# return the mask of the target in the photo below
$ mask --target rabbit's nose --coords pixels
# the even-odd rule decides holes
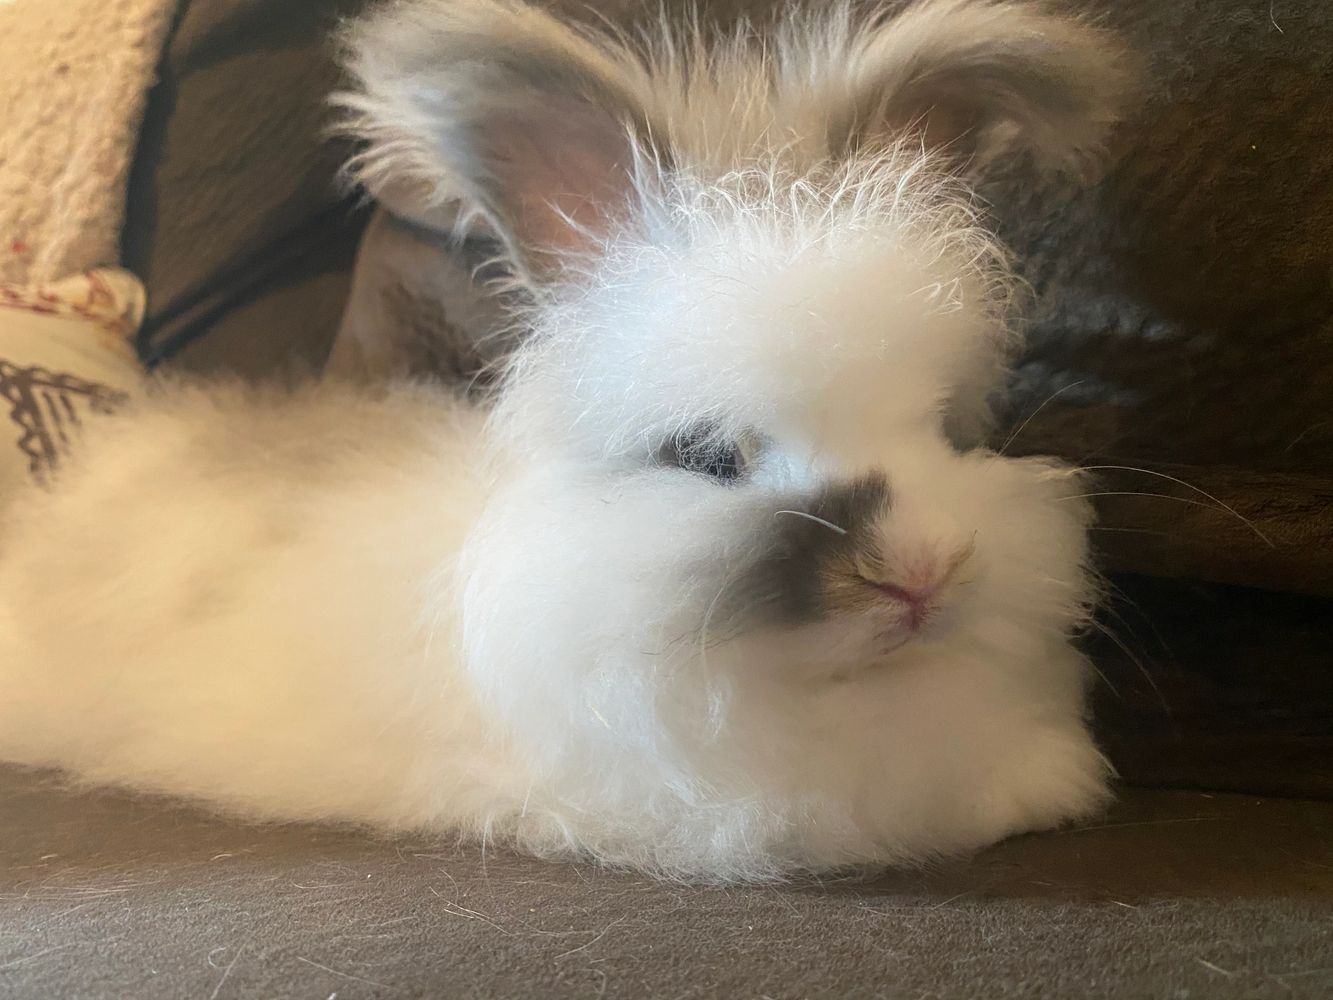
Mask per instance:
[[[941,594],[950,583],[954,581],[975,553],[975,536],[965,544],[957,547],[944,558],[934,557],[921,560],[899,579],[889,580],[863,577],[866,583],[890,602],[902,608],[904,625],[913,632],[919,631],[927,622],[940,603]]]
[[[912,632],[919,631],[936,608],[940,584],[910,588],[891,582],[867,580],[868,584],[895,605],[900,605],[903,615],[903,624]]]

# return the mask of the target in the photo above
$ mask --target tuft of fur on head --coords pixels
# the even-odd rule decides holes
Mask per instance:
[[[771,31],[743,25],[730,34],[709,35],[694,18],[673,26],[664,15],[658,30],[644,37],[571,26],[517,0],[398,0],[348,28],[344,55],[354,85],[335,99],[344,112],[343,128],[366,144],[349,169],[372,191],[432,205],[455,198],[487,218],[508,243],[521,271],[542,271],[541,252],[569,248],[562,217],[599,228],[623,209],[634,159],[645,151],[666,165],[709,180],[776,161],[796,173],[859,151],[915,143],[939,152],[938,164],[964,173],[982,170],[997,154],[1016,148],[1053,167],[1075,167],[1093,158],[1126,96],[1130,75],[1124,50],[1109,34],[1081,21],[1014,0],[923,0],[908,7],[866,11],[850,0],[794,6]]]
[[[1013,282],[1004,249],[980,224],[964,189],[915,144],[903,143],[796,172],[780,156],[713,179],[639,158],[634,175],[638,209],[534,297],[525,320],[534,343],[512,357],[504,380],[515,387],[500,406],[526,415],[511,428],[518,435],[568,426],[568,440],[594,454],[635,458],[687,427],[721,440],[734,440],[754,427],[791,433],[813,451],[852,454],[875,444],[896,422],[949,422],[956,435],[974,441],[988,420],[987,396],[1001,381],[1012,342],[1009,321]]]

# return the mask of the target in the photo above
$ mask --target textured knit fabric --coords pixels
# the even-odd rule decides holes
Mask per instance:
[[[0,5],[0,130],[0,280],[12,283],[48,282],[101,265],[116,263],[125,209],[125,188],[147,94],[177,0],[10,0]]]

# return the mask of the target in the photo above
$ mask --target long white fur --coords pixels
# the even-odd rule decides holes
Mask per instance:
[[[1108,771],[1083,719],[1087,664],[1070,644],[1095,594],[1086,566],[1087,506],[1072,469],[954,448],[943,431],[950,409],[969,405],[1003,374],[1004,259],[953,187],[909,147],[890,147],[838,164],[795,165],[767,150],[742,169],[657,172],[640,158],[635,212],[600,237],[603,247],[534,297],[532,338],[518,353],[496,408],[485,413],[443,390],[401,385],[380,393],[325,384],[282,395],[229,385],[167,386],[95,429],[52,493],[36,491],[11,505],[0,528],[0,759],[200,801],[251,817],[348,822],[500,839],[545,856],[579,854],[671,877],[728,881],[864,863],[910,863],[1086,815],[1105,800]],[[772,541],[769,529],[794,500],[870,471],[888,475],[895,502],[875,525],[888,561],[916,565],[974,551],[948,591],[941,627],[887,652],[873,612],[791,628],[738,628],[715,615],[736,576]],[[662,435],[695,423],[759,435],[763,454],[733,487],[651,461]]]

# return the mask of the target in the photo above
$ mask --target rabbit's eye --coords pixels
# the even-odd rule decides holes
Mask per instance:
[[[704,431],[685,430],[670,438],[659,451],[658,459],[662,464],[672,466],[724,482],[738,480],[745,472],[753,453],[749,441],[718,441],[715,436]]]

